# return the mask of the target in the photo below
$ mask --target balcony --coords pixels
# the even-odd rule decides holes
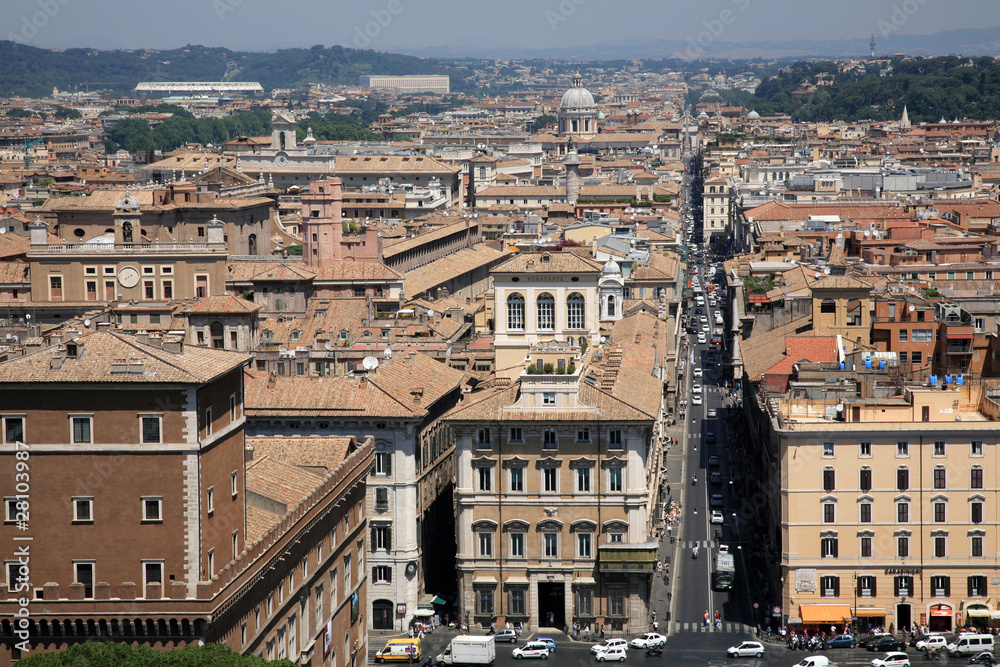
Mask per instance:
[[[102,254],[106,255],[117,254],[139,254],[209,252],[225,253],[229,250],[225,244],[219,244],[184,242],[148,243],[119,243],[115,244],[107,243],[86,242],[67,244],[50,244],[42,246],[32,246],[29,251],[32,254]]]
[[[652,574],[655,570],[658,546],[656,542],[636,544],[625,544],[617,543],[602,545],[598,547],[598,570],[602,573],[631,573]]]
[[[945,352],[950,355],[966,355],[971,354],[973,350],[971,345],[949,345],[945,348]]]

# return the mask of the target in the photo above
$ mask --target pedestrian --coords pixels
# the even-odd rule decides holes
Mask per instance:
[[[721,625],[722,627],[721,619],[717,620],[716,619],[715,627],[715,631],[717,632],[721,632]]]
[[[418,633],[418,638],[422,640],[424,637],[424,633],[423,629],[420,629]],[[491,630],[493,629],[491,623]]]
[[[654,619],[653,623],[652,624],[654,633],[657,632],[658,628],[658,622]]]
[[[408,634],[410,639],[414,638],[414,630],[412,626],[409,629]]]
[[[704,623],[707,628],[709,625],[709,614],[708,610],[705,610],[704,615]]]
[[[604,624],[600,624],[600,636],[601,640],[603,640],[605,636],[605,628]]]

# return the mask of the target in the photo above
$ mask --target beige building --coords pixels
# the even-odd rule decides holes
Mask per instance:
[[[714,240],[720,240],[730,237],[732,233],[732,226],[730,222],[730,184],[728,178],[724,176],[716,176],[705,181],[703,185],[703,231],[706,242],[710,243]]]
[[[997,421],[1000,410],[995,388],[983,384],[943,386],[905,385],[897,391],[871,372],[873,386],[868,398],[855,398],[852,393],[811,399],[804,364],[788,394],[768,401],[766,417],[780,468],[781,608],[787,621],[819,629],[855,621],[862,632],[870,625],[909,630],[914,623],[943,633],[965,626],[991,627],[1000,615],[998,604],[998,542]],[[817,369],[813,378],[836,375],[839,371]]]

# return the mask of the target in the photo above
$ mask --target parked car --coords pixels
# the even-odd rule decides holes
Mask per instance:
[[[877,641],[869,644],[866,648],[868,651],[877,652],[888,651],[886,652],[902,651],[906,648],[905,643],[890,635],[883,637]]]
[[[849,634],[844,634],[842,635],[838,635],[828,640],[828,648],[856,648],[857,642],[854,636]]]
[[[665,643],[666,637],[656,633],[646,633],[641,636],[634,639],[630,642],[630,647],[643,649],[655,646],[661,646]]]
[[[598,644],[593,645],[590,650],[591,654],[596,655],[615,647],[627,648],[627,643],[624,639],[616,638],[609,638]]]
[[[890,652],[881,658],[876,658],[871,661],[871,667],[910,667],[910,662],[906,653],[898,652]]]
[[[762,643],[754,641],[745,641],[740,644],[727,649],[727,657],[755,657],[759,658],[763,656],[765,650]]]
[[[495,642],[502,642],[517,643],[518,638],[515,630],[503,628],[496,631],[495,636]]]
[[[548,648],[550,653],[554,653],[556,649],[556,643],[552,638],[548,637],[537,637],[534,641],[540,642],[545,644]]]
[[[550,653],[546,644],[541,642],[533,641],[526,644],[520,647],[513,649],[511,654],[514,659],[532,658],[547,659]]]

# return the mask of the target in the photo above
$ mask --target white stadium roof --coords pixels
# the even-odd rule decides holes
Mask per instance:
[[[175,91],[190,92],[263,92],[262,86],[257,82],[139,82],[135,88],[135,92],[171,92]]]

